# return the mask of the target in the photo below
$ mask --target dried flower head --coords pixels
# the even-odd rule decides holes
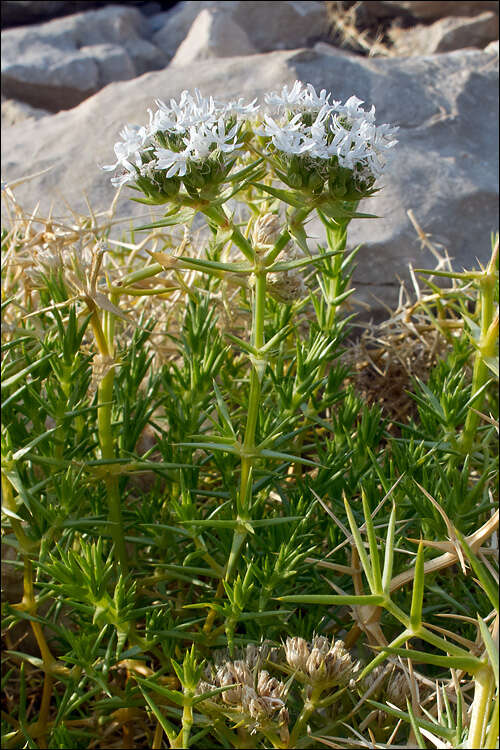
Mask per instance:
[[[399,670],[392,675],[387,685],[386,692],[386,700],[399,708],[406,708],[406,698],[410,696],[410,687],[408,679],[406,675],[403,671]]]
[[[271,295],[277,300],[286,304],[290,304],[299,299],[302,299],[307,293],[307,288],[304,281],[302,268],[293,269],[268,273],[267,279],[268,288]],[[290,241],[277,257],[276,261],[285,263],[303,257],[299,249]]]
[[[278,727],[281,732],[288,717],[285,707],[286,687],[281,681],[274,677],[266,670],[260,670],[256,665],[252,670],[248,663],[242,659],[234,661],[227,661],[209,671],[206,675],[208,679],[200,681],[195,692],[199,695],[224,686],[229,688],[206,702],[208,710],[216,710],[230,712],[228,715],[242,714],[248,728],[253,731],[263,726],[278,720]],[[254,648],[253,657],[258,656]],[[202,708],[206,705],[203,701]]]
[[[286,659],[289,665],[293,669],[299,670],[305,673],[308,656],[309,657],[310,651],[306,640],[300,637],[294,637],[292,638],[288,637],[284,646]]]
[[[274,213],[267,213],[258,217],[258,218],[254,226],[252,238],[258,252],[260,246],[268,247],[274,245],[280,236],[281,228],[279,217]]]
[[[353,662],[350,652],[346,650],[343,640],[334,640],[330,643],[328,639],[323,636],[316,636],[310,644],[300,637],[288,638],[285,645],[285,654],[289,666],[301,673],[304,680],[314,684],[323,684],[327,686],[347,684],[359,666]]]

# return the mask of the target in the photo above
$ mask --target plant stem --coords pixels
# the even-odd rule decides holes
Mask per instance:
[[[475,690],[468,738],[467,747],[472,749],[484,747],[484,742],[492,699],[495,685],[493,671],[489,666],[486,666],[475,674]]]
[[[497,245],[485,273],[479,281],[481,317],[480,326],[480,336],[474,362],[472,381],[471,399],[488,380],[489,371],[484,359],[495,355],[498,333],[498,312],[494,318],[494,294],[496,278],[496,256],[498,249]],[[476,433],[481,418],[477,412],[481,411],[483,401],[486,395],[484,391],[474,402],[468,412],[460,445],[463,455],[469,454],[472,450]]]
[[[112,405],[114,374],[114,369],[112,366],[103,377],[98,387],[98,433],[102,459],[110,460],[115,458],[114,444],[111,426],[112,418]],[[110,525],[110,533],[113,540],[121,571],[124,576],[128,573],[128,562],[125,545],[123,524],[119,491],[118,477],[109,473],[105,480],[108,504]],[[91,323],[99,351],[102,356],[110,359],[113,351],[114,322],[108,318],[106,322],[106,332],[109,338],[107,339],[100,320],[97,309],[93,300],[88,299],[87,303],[92,314]]]
[[[315,686],[312,690],[310,698],[306,699],[301,712],[290,735],[289,747],[297,747],[297,741],[305,732],[305,727],[310,717],[316,709],[322,692],[321,687]]]
[[[191,702],[188,703],[183,706],[182,727],[182,748],[189,748],[189,742],[190,734],[193,723],[193,714]]]
[[[115,458],[114,444],[111,426],[113,386],[114,378],[114,369],[110,368],[101,381],[98,388],[98,428],[102,459],[108,460]],[[128,573],[128,563],[124,537],[124,532],[119,491],[118,476],[109,473],[105,479],[108,503],[110,526],[110,532],[112,537],[123,576]]]
[[[259,412],[261,389],[261,382],[266,363],[253,362],[250,377],[250,389],[247,420],[242,448],[241,471],[240,484],[238,498],[238,515],[243,520],[248,520],[250,510],[249,506],[251,491],[250,483],[255,459],[255,435]],[[252,321],[252,346],[258,350],[264,345],[264,331],[266,284],[266,273],[264,269],[255,272],[255,284]],[[235,529],[230,557],[228,561],[225,578],[229,581],[233,574],[247,535],[247,530]]]
[[[485,744],[485,748],[497,748],[498,746],[499,735],[500,699],[497,693],[496,699],[489,730],[486,740]]]
[[[22,526],[21,521],[9,515],[9,522],[13,530],[19,545],[20,550],[26,554],[36,545],[28,538]],[[11,482],[6,475],[2,472],[1,482],[2,488],[2,499],[4,507],[12,512],[17,514],[17,506],[13,495]]]

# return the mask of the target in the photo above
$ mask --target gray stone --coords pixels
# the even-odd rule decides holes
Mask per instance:
[[[499,40],[497,39],[486,46],[485,51],[485,52],[493,54],[499,55]]]
[[[147,21],[138,10],[132,7],[111,6],[98,10],[68,16],[33,27],[16,28],[2,32],[2,91],[7,97],[25,101],[33,106],[56,111],[73,107],[98,90],[113,81],[130,79],[149,70],[163,67],[167,60],[161,51],[143,37],[149,34]]]
[[[357,57],[356,53],[346,49],[339,47],[333,45],[326,42],[320,42],[322,41],[316,43],[313,47],[314,51],[320,54],[328,55],[339,56]]]
[[[161,5],[156,2],[145,2],[145,0],[103,0],[99,1],[87,0],[53,0],[2,0],[2,9],[1,18],[2,28],[27,25],[52,19],[61,16],[69,15],[109,5],[120,5],[137,6],[145,16],[161,12]]]
[[[75,13],[96,7],[102,4],[98,2],[87,2],[83,0],[71,2],[67,2],[59,0],[54,0],[50,1],[46,0],[2,0],[2,28],[15,25],[24,25],[47,20],[54,17],[71,13]]]
[[[8,182],[53,166],[53,170],[15,189],[17,197],[27,211],[41,201],[40,211],[48,211],[52,201],[60,208],[53,213],[66,213],[61,196],[76,210],[86,211],[84,191],[95,211],[108,208],[116,192],[109,182],[110,175],[98,168],[113,161],[113,145],[126,122],[145,123],[154,98],[178,97],[182,89],[199,87],[203,94],[229,98],[258,96],[299,79],[332,91],[335,98],[344,100],[352,94],[377,107],[377,123],[390,122],[400,126],[392,163],[380,181],[381,193],[360,203],[360,210],[379,215],[378,219],[353,220],[349,230],[348,247],[363,243],[355,276],[356,298],[368,303],[376,316],[383,313],[378,298],[391,305],[396,302],[399,285],[395,275],[408,279],[408,262],[420,268],[433,265],[433,257],[423,250],[406,213],[411,208],[423,229],[432,235],[432,240],[447,247],[458,268],[486,261],[490,251],[490,232],[498,229],[498,55],[478,50],[465,50],[423,58],[371,58],[326,54],[308,49],[212,60],[210,65],[197,65],[149,73],[135,80],[113,83],[72,110],[4,129],[2,143],[2,178]],[[119,216],[150,217],[150,209],[126,199],[134,193],[125,188],[119,199]],[[317,221],[308,225],[309,235],[323,236]],[[162,216],[162,208],[152,210],[153,216]]]
[[[250,42],[246,34],[232,19],[230,15],[219,9],[207,9],[201,11],[193,23],[186,37],[177,50],[169,65],[187,65],[194,62],[219,57],[228,57],[242,55],[250,55],[257,52]]]
[[[398,54],[413,56],[447,52],[468,47],[484,48],[487,44],[498,38],[498,16],[490,11],[488,11],[473,17],[448,17],[437,21],[430,26],[418,25],[407,30],[395,28],[389,31],[389,35]]]
[[[42,117],[51,114],[45,110],[34,108],[22,102],[8,99],[2,96],[1,101],[1,125],[2,129],[20,123],[29,119],[38,120]]]
[[[229,16],[247,35],[252,45],[259,51],[266,51],[302,47],[327,36],[328,26],[325,2],[290,0],[281,2],[240,0],[194,0],[190,2],[182,2],[161,16],[166,20],[163,27],[153,35],[153,42],[168,56],[172,57],[185,37],[198,14],[205,9],[219,9]],[[156,26],[157,22],[154,15],[150,22]]]

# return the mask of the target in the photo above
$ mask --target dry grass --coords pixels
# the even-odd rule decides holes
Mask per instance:
[[[367,24],[359,22],[359,11],[365,3],[357,2],[347,8],[345,3],[338,1],[326,2],[328,18],[330,23],[330,35],[333,44],[370,57],[378,56],[387,57],[394,56],[395,52],[386,33],[386,24]]]

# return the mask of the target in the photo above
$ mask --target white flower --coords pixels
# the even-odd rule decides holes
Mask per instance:
[[[278,109],[291,110],[312,111],[319,110],[326,106],[335,107],[339,102],[329,103],[330,94],[324,88],[318,95],[311,83],[304,86],[301,81],[296,80],[290,92],[287,85],[283,86],[280,94],[273,92],[265,96],[265,102],[270,106]]]
[[[334,101],[330,105],[328,101],[331,95],[330,93],[327,94],[325,89],[322,89],[319,95],[319,97],[311,83],[307,84],[306,91],[302,94],[303,101],[303,105],[306,105],[310,109],[322,109],[326,106],[334,108],[341,102]]]
[[[229,153],[236,149],[241,148],[242,144],[236,143],[237,137],[238,125],[234,125],[226,134],[224,120],[221,116],[216,124],[211,128],[210,132],[213,144],[221,151],[225,153]]]
[[[373,105],[369,113],[364,110],[359,106],[365,102],[353,95],[346,101],[344,105],[340,106],[340,102],[335,108],[337,112],[343,115],[352,121],[353,120],[362,119],[371,123],[375,121],[375,108]]]
[[[137,176],[137,172],[131,168],[130,170],[124,169],[120,175],[111,178],[111,182],[114,187],[119,187],[129,182],[133,182]]]
[[[188,147],[183,151],[178,152],[162,148],[157,148],[154,153],[157,158],[156,168],[161,169],[167,169],[167,178],[178,175],[179,176],[183,176],[186,174],[188,161],[191,155],[191,151]]]
[[[126,125],[120,133],[122,140],[115,143],[114,150],[117,161],[112,165],[104,165],[103,169],[109,171],[113,171],[119,167],[125,170],[119,177],[112,178],[112,184],[118,186],[134,179],[136,172],[134,167],[140,168],[142,164],[142,155],[154,147],[148,145],[149,135],[147,128],[141,127],[137,125]]]
[[[257,133],[271,138],[272,143],[277,149],[286,153],[293,154],[301,153],[301,146],[303,139],[303,134],[301,130],[302,125],[301,120],[301,115],[299,113],[289,121],[282,124],[278,123],[269,115],[265,115],[265,122],[262,127],[255,129]]]
[[[213,142],[213,137],[211,132],[207,132],[204,128],[197,128],[194,126],[189,127],[189,137],[183,139],[186,146],[185,152],[190,154],[191,160],[200,161],[209,156]]]
[[[257,98],[248,104],[244,104],[244,99],[241,97],[234,101],[231,101],[225,105],[219,105],[223,107],[225,113],[231,115],[235,115],[243,119],[246,119],[254,115],[259,109],[259,105],[256,104]]]
[[[289,91],[287,85],[282,86],[281,95],[274,92],[265,95],[265,101],[269,106],[279,108],[291,108],[300,105],[303,85],[300,81],[296,80],[293,85],[292,89]]]
[[[305,86],[297,80],[290,91],[285,85],[280,94],[272,93],[265,97],[266,103],[277,109],[277,117],[266,115],[262,127],[255,132],[267,137],[275,149],[288,155],[303,156],[313,160],[329,161],[336,156],[339,166],[352,170],[359,177],[379,177],[383,171],[387,151],[398,142],[393,138],[397,129],[387,124],[375,126],[375,106],[366,112],[362,107],[363,101],[353,94],[342,106],[339,101],[330,101],[330,96],[324,89],[318,94],[311,84]],[[315,115],[312,125],[310,115]]]

